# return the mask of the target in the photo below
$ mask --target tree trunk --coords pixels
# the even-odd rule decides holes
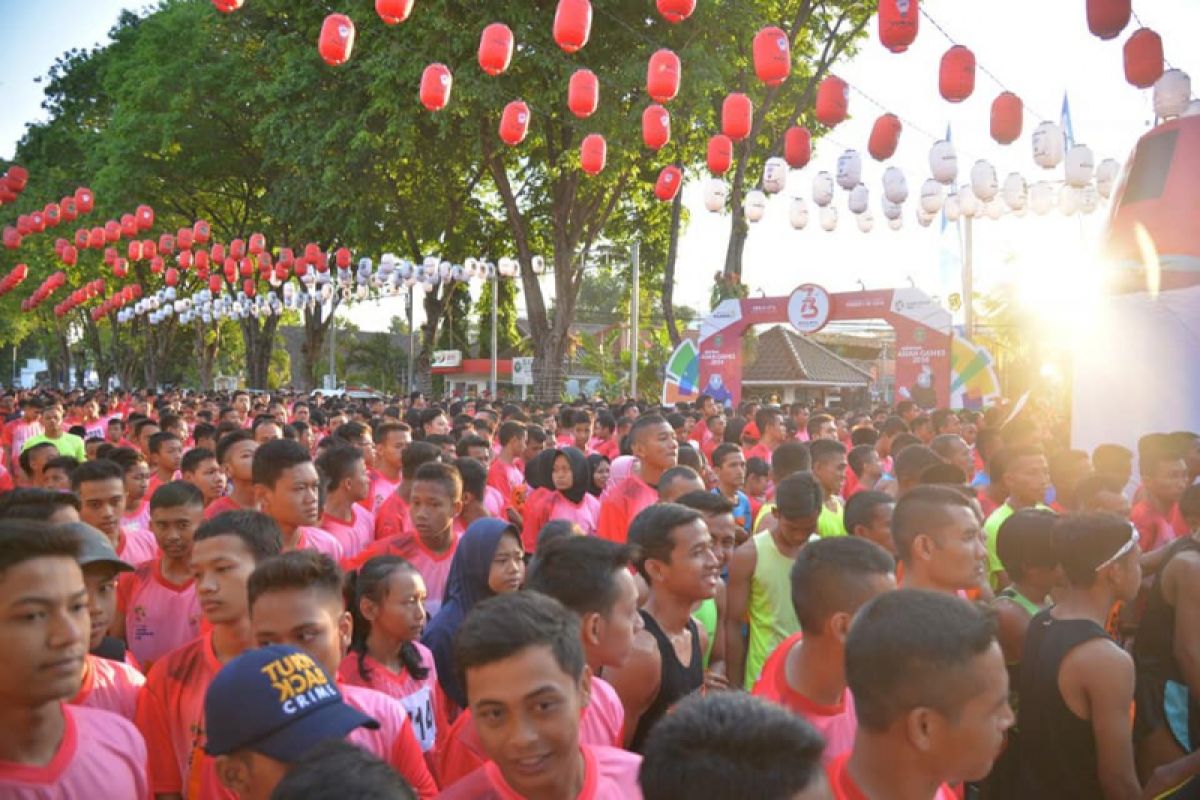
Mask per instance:
[[[336,291],[327,314],[322,303],[312,310],[304,309],[304,339],[301,345],[302,364],[299,370],[292,368],[293,380],[305,391],[311,391],[318,386],[317,377],[320,367],[327,355],[324,351],[329,329],[333,323],[340,298]]]
[[[214,366],[220,347],[219,325],[208,326],[198,323],[194,325],[195,337],[195,349],[197,360],[198,381],[202,390],[211,391],[213,387],[214,377]]]
[[[246,386],[250,388],[261,389],[267,388],[270,361],[274,343],[274,337],[278,323],[279,317],[274,315],[266,315],[265,318],[247,317],[240,320],[246,354],[247,367]]]
[[[742,212],[741,198],[734,194],[734,199],[732,212],[734,217],[727,249],[724,271],[727,276],[736,275],[740,277],[743,273],[743,255],[749,232],[749,227]]]
[[[664,271],[662,299],[663,307],[663,313],[667,332],[673,348],[678,346],[681,340],[677,322],[674,314],[673,301],[674,284],[681,220],[683,191],[676,193],[672,208],[668,249]],[[638,291],[639,287],[633,287],[634,291]]]
[[[566,377],[567,352],[569,340],[569,330],[559,330],[560,325],[556,322],[547,336],[534,337],[534,396],[537,401],[545,403],[561,401]]]

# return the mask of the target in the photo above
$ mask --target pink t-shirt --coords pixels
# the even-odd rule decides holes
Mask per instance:
[[[1151,552],[1175,540],[1180,534],[1172,523],[1170,517],[1162,513],[1148,501],[1143,499],[1132,507],[1130,519],[1140,534],[1140,543],[1142,552]]]
[[[336,562],[340,562],[345,556],[342,545],[334,535],[320,528],[308,526],[301,526],[297,529],[298,535],[296,550],[310,549],[328,556]]]
[[[117,551],[120,558],[135,567],[143,563],[160,557],[160,551],[155,537],[149,530],[142,528],[122,528],[121,539]]]
[[[125,637],[131,651],[141,664],[151,664],[168,653],[200,636],[201,611],[194,581],[190,579],[183,584],[170,583],[161,572],[161,560],[156,559],[139,565],[135,572],[122,576],[118,590],[118,608],[125,617]]]
[[[403,534],[376,541],[357,556],[342,563],[343,569],[356,569],[375,556],[392,555],[401,557],[412,563],[422,576],[427,587],[427,598],[424,604],[428,618],[432,619],[440,609],[443,601],[452,560],[461,536],[462,528],[457,518],[453,521],[451,544],[444,553],[436,553],[425,546],[418,535],[407,536]]]
[[[396,491],[402,482],[402,478],[392,481],[378,471],[371,471],[371,486],[369,498],[372,512],[377,512],[389,496]]]
[[[352,558],[373,542],[375,521],[374,514],[356,503],[351,506],[352,520],[346,520],[335,517],[327,513],[322,518],[322,529],[338,540],[346,558]]]
[[[516,463],[508,463],[496,458],[489,467],[488,485],[494,487],[506,500],[511,502],[514,491],[525,484],[525,479],[523,471],[520,465]]]
[[[347,736],[347,740],[380,758],[406,779],[422,800],[436,796],[438,790],[428,768],[404,706],[392,698],[372,689],[340,683],[338,687],[346,703],[376,720],[380,727],[374,730],[357,728]]]
[[[490,516],[503,519],[504,515],[505,498],[501,492],[492,486],[487,486],[485,490],[483,501],[485,508]]]
[[[148,800],[151,795],[146,766],[147,750],[143,737],[129,721],[116,714],[96,708],[62,705],[65,722],[64,734],[57,751],[49,763],[41,767],[0,761],[0,795],[7,800],[50,800],[54,798],[86,798],[99,796]]]
[[[150,524],[150,514],[149,503],[144,501],[137,510],[131,513],[123,513],[121,520],[121,524],[122,528],[139,528],[147,531],[151,531]]]
[[[599,746],[581,745],[580,749],[584,757],[584,782],[576,800],[640,800],[642,796],[638,778],[642,757],[621,749]],[[445,790],[440,796],[443,800],[522,800],[522,796],[507,783],[496,764],[490,761]]]
[[[138,694],[146,679],[137,669],[123,662],[118,662],[88,654],[85,658],[83,679],[80,692],[69,702],[74,705],[100,709],[118,714],[133,723]]]
[[[580,740],[581,744],[621,747],[624,718],[624,708],[616,691],[608,682],[598,677],[593,677],[591,683],[591,697],[580,721]]]
[[[414,641],[414,645],[421,656],[423,665],[430,671],[422,681],[407,673],[397,674],[369,656],[362,657],[368,674],[365,680],[359,670],[359,656],[355,653],[348,654],[339,666],[338,679],[339,683],[373,689],[400,702],[407,712],[415,734],[423,752],[428,753],[435,747],[439,733],[446,733],[438,727],[445,724],[444,715],[438,707],[438,684],[436,668],[433,656],[427,647]]]
[[[611,487],[600,503],[600,512],[597,527],[597,536],[623,545],[627,541],[629,525],[639,512],[647,507],[658,502],[658,492],[637,475],[631,475]]]
[[[546,520],[562,519],[576,523],[587,535],[592,536],[596,534],[600,510],[600,500],[589,493],[585,493],[580,504],[574,504],[559,492],[555,492],[555,496]]]

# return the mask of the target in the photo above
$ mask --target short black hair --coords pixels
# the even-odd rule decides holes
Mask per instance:
[[[497,440],[502,447],[514,438],[525,435],[526,431],[526,426],[521,422],[513,420],[507,420],[500,425],[497,434]]]
[[[428,482],[438,484],[452,500],[457,501],[461,499],[463,484],[461,476],[456,468],[450,465],[438,462],[424,463],[417,471],[413,480],[420,482]]]
[[[904,448],[894,456],[893,467],[893,473],[898,483],[914,483],[920,480],[921,474],[929,467],[944,463],[941,457],[936,454],[931,448],[920,444],[914,444]]]
[[[746,474],[747,478],[752,476],[765,477],[769,477],[771,473],[771,466],[764,459],[757,457],[752,457],[747,459],[746,468]]]
[[[322,477],[327,492],[334,491],[342,481],[351,476],[357,463],[365,461],[365,455],[360,448],[341,442],[337,442],[323,451],[316,461],[316,465]]]
[[[638,780],[646,800],[676,800],[680,798],[731,797],[757,797],[767,800],[791,798],[823,778],[821,759],[825,746],[823,738],[806,720],[762,699],[742,693],[721,693],[685,698],[653,727],[646,741]]]
[[[742,451],[740,447],[733,443],[725,442],[718,445],[713,451],[710,458],[712,465],[715,469],[720,469],[725,458],[730,455],[736,453],[740,454]]]
[[[575,681],[581,677],[586,662],[581,639],[579,618],[558,601],[542,593],[521,591],[490,597],[477,604],[465,617],[455,637],[453,645],[453,663],[461,685],[470,698],[469,670],[509,658],[529,648],[544,646],[550,649],[559,667]]]
[[[55,469],[63,471],[69,480],[80,464],[79,460],[72,456],[66,455],[59,455],[46,462],[43,466],[43,475],[47,470]]]
[[[51,449],[57,453],[57,447],[49,441],[43,441],[24,447],[18,457],[18,462],[23,472],[29,475],[32,471],[32,457],[34,453],[40,450]]]
[[[855,476],[861,479],[867,461],[875,451],[874,446],[869,444],[861,444],[852,448],[847,455],[847,459],[850,469],[854,472]]]
[[[528,575],[525,588],[551,596],[579,615],[596,612],[607,618],[618,598],[618,589],[615,577],[618,570],[626,570],[633,564],[636,553],[632,547],[589,536],[568,536],[558,538],[539,548]]]
[[[735,505],[719,493],[706,491],[693,491],[678,498],[675,502],[698,511],[705,515],[712,516],[733,512]]]
[[[47,557],[77,558],[82,543],[76,535],[68,529],[61,526],[47,525],[43,522],[30,519],[0,518],[0,578],[10,568],[33,559]]]
[[[255,451],[252,464],[252,484],[273,488],[285,471],[313,461],[311,455],[307,449],[293,440],[277,439],[260,444]]]
[[[935,434],[939,433],[946,428],[951,418],[957,416],[953,410],[946,408],[934,410],[930,416]]]
[[[792,440],[782,443],[773,451],[770,469],[776,481],[778,482],[798,472],[803,472],[811,469],[812,459],[808,444]],[[747,474],[749,474],[749,461],[747,461]]]
[[[1117,477],[1109,473],[1096,472],[1082,479],[1075,487],[1075,494],[1076,508],[1071,510],[1087,510],[1098,495],[1104,492],[1115,494],[1123,494],[1124,486]]]
[[[245,510],[235,510],[220,513],[200,525],[193,537],[195,542],[219,536],[230,535],[240,538],[253,555],[256,563],[282,552],[282,534],[274,519],[261,512]]]
[[[840,441],[823,439],[819,439],[809,443],[809,451],[813,464],[842,456],[847,452],[845,447]]]
[[[685,465],[678,465],[665,470],[659,479],[658,486],[660,492],[678,480],[693,480],[702,481],[700,475],[693,467]]]
[[[649,414],[644,416],[639,416],[633,424],[629,434],[631,438],[631,442],[636,442],[644,431],[656,426],[663,425],[669,425],[664,417],[656,414]]]
[[[836,613],[853,614],[868,598],[867,583],[870,577],[894,573],[895,563],[890,554],[874,543],[862,538],[840,536],[823,539],[807,544],[801,548],[790,571],[791,600],[802,631],[810,635],[819,634],[829,618]]]
[[[874,446],[879,438],[879,433],[874,428],[865,426],[856,428],[851,431],[851,444],[854,449],[860,446]]]
[[[908,560],[911,556],[912,545],[917,536],[933,528],[939,528],[951,522],[949,508],[963,507],[974,510],[971,500],[962,493],[950,487],[938,485],[917,486],[903,495],[897,502],[892,519],[892,534],[898,556],[901,560]]]
[[[901,589],[874,597],[858,613],[847,637],[845,657],[847,683],[854,697],[859,726],[880,733],[909,711],[919,707],[930,707],[954,723],[964,704],[980,689],[969,670],[971,660],[987,651],[995,641],[995,621],[991,612],[947,594],[925,590]]]
[[[157,454],[161,449],[164,444],[170,441],[182,441],[177,435],[169,431],[162,431],[152,435],[148,441],[148,449],[151,454]]]
[[[1059,516],[1047,509],[1026,508],[1013,513],[999,527],[996,538],[996,552],[1005,570],[1014,581],[1022,580],[1028,568],[1035,567],[1053,568],[1058,562],[1053,543],[1052,531]]]
[[[38,488],[17,488],[0,494],[0,519],[16,519],[47,520],[63,507],[70,506],[77,511],[81,508],[78,496],[72,492],[61,492]]]
[[[1081,512],[1064,516],[1058,519],[1051,532],[1052,543],[1055,556],[1069,584],[1073,587],[1083,589],[1089,588],[1095,583],[1098,567],[1113,557],[1131,538],[1135,530],[1129,521],[1114,514],[1103,512]]]
[[[343,739],[329,739],[309,750],[292,766],[276,786],[271,795],[271,800],[344,800],[351,797],[357,800],[415,800],[416,795],[404,779],[388,765],[367,751]]]
[[[776,507],[781,517],[792,520],[819,515],[825,498],[824,492],[820,484],[811,472],[802,472],[791,475],[776,485]]]
[[[216,427],[210,423],[206,422],[199,422],[193,427],[192,434],[193,441],[197,441],[208,438],[215,438],[216,434]]]
[[[566,537],[583,536],[584,532],[578,524],[568,519],[554,519],[545,523],[537,533],[536,544],[536,550],[539,552],[550,543]],[[537,555],[530,562],[530,570],[535,565]]]
[[[113,461],[97,459],[85,462],[77,467],[71,475],[71,482],[72,490],[78,493],[82,484],[95,481],[116,480],[123,483],[124,477],[124,470]]]
[[[417,441],[408,445],[402,453],[401,464],[402,477],[406,481],[414,479],[418,471],[422,466],[437,461],[441,455],[441,450],[436,446],[427,442]]]
[[[453,466],[459,473],[462,483],[462,489],[464,493],[470,493],[478,502],[483,502],[487,489],[488,469],[479,460],[469,457],[460,457],[453,462]]]
[[[207,448],[199,447],[188,450],[184,455],[180,464],[180,469],[181,473],[194,473],[201,465],[206,460],[217,460],[215,454]]]
[[[650,577],[645,567],[647,561],[652,559],[665,563],[670,563],[672,551],[676,545],[672,534],[675,529],[702,519],[700,512],[676,503],[659,503],[651,504],[636,515],[629,526],[627,540],[639,550],[635,563],[638,572],[650,584]]]
[[[251,607],[261,595],[273,591],[314,589],[331,595],[344,605],[343,574],[336,563],[326,555],[310,550],[296,550],[275,555],[258,562],[247,583],[249,602]]]
[[[886,493],[878,491],[869,490],[857,492],[848,499],[843,510],[843,524],[849,535],[854,536],[856,527],[861,526],[869,527],[878,507],[896,503],[895,499]]]
[[[254,442],[254,436],[251,431],[244,429],[238,429],[224,435],[219,438],[216,448],[215,455],[219,464],[225,465],[225,457],[231,447],[240,442]]]
[[[191,506],[204,508],[204,499],[200,490],[192,483],[181,480],[175,480],[159,486],[154,492],[149,501],[149,508],[151,512],[161,508],[173,508]]]

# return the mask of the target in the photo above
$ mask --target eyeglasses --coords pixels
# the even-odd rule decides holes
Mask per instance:
[[[1109,558],[1096,567],[1094,571],[1098,572],[1113,564],[1135,548],[1139,542],[1140,536],[1136,528],[1130,523],[1131,534],[1130,539]]]

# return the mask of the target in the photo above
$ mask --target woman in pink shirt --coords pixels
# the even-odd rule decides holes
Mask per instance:
[[[339,682],[370,688],[395,698],[405,707],[423,752],[430,758],[449,728],[441,695],[433,655],[419,640],[427,619],[425,608],[426,586],[418,570],[404,558],[385,555],[369,559],[359,570],[348,573],[346,579],[347,601],[354,621],[353,634],[348,655],[343,659],[338,672]]]
[[[555,496],[550,506],[547,520],[565,519],[575,523],[588,535],[595,535],[599,516],[600,501],[588,491],[591,481],[591,473],[585,454],[573,447],[564,447],[557,451],[553,465],[552,474]]]

